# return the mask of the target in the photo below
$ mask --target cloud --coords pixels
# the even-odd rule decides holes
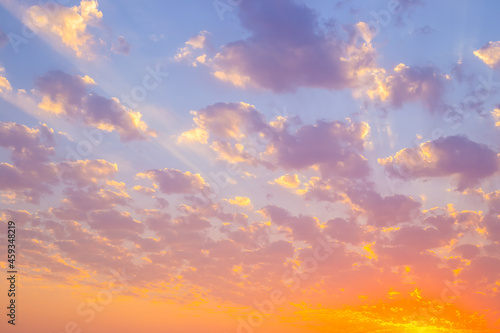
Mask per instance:
[[[493,192],[485,194],[484,193],[484,198],[488,204],[489,209],[489,213],[492,214],[500,215],[500,190]]]
[[[207,187],[207,186],[203,178],[198,174],[193,174],[188,171],[184,173],[178,170],[165,168],[166,169],[154,169],[135,175],[139,178],[144,178],[153,181],[154,187],[158,186],[160,191],[167,194],[195,194]]]
[[[299,170],[314,166],[318,168],[323,177],[339,176],[344,177],[365,177],[369,172],[367,160],[359,153],[364,150],[363,146],[370,127],[365,123],[360,123],[336,121],[317,121],[316,125],[306,125],[299,128],[293,135],[283,131],[273,143],[273,151],[270,155],[276,159],[276,164],[286,170]]]
[[[1,219],[9,221],[10,220],[15,221],[16,225],[23,227],[27,227],[29,225],[35,227],[40,225],[40,219],[29,212],[25,210],[17,210],[17,211],[9,209],[2,210],[0,215]]]
[[[351,202],[359,207],[367,217],[367,224],[379,227],[388,227],[407,222],[413,222],[413,217],[418,214],[421,204],[410,197],[400,194],[395,194],[387,197],[383,197],[377,192],[367,189],[348,189],[346,193]]]
[[[287,188],[295,188],[299,186],[300,185],[300,181],[297,174],[286,174],[274,180],[274,183]]]
[[[320,171],[324,177],[336,176],[345,177],[365,177],[369,172],[367,160],[360,154],[364,149],[364,145],[370,129],[367,123],[347,121],[318,121],[313,125],[305,125],[290,133],[290,126],[301,122],[298,118],[291,119],[282,117],[279,121],[266,122],[262,113],[256,110],[254,106],[244,103],[217,103],[193,113],[196,126],[194,129],[205,133],[202,143],[209,144],[212,150],[216,152],[219,159],[232,163],[244,163],[255,166],[262,165],[270,169],[281,168],[287,170],[302,170],[312,167]],[[193,130],[181,134],[180,138],[184,137]]]
[[[494,242],[499,242],[500,240],[500,215],[489,215],[484,217],[483,225],[486,227],[486,235],[488,239]]]
[[[205,130],[201,128],[193,128],[193,129],[183,132],[178,138],[178,143],[182,143],[197,142],[204,144],[207,144],[209,135],[209,133]]]
[[[99,210],[91,212],[90,215],[89,225],[95,230],[96,230],[102,235],[111,240],[123,239],[134,240],[144,231],[144,225],[133,219],[129,213],[125,212],[120,212],[113,209],[107,210]]]
[[[64,182],[78,187],[82,187],[90,185],[95,185],[100,180],[104,180],[112,178],[118,171],[117,165],[101,159],[95,160],[81,160],[70,162],[62,162],[59,166],[61,170],[61,176]]]
[[[367,233],[364,228],[359,225],[353,221],[349,221],[342,218],[335,218],[327,221],[325,226],[324,233],[334,239],[343,242],[347,242],[352,244],[357,245],[364,241],[368,239]]]
[[[500,127],[500,106],[499,106],[495,108],[494,111],[491,112],[495,121],[496,121],[495,124],[496,127]]]
[[[206,54],[202,53],[194,54],[196,50],[203,50],[208,47],[208,42],[207,38],[209,34],[208,31],[203,30],[197,35],[192,37],[187,41],[185,42],[185,46],[178,48],[176,55],[174,56],[174,60],[179,62],[182,61],[191,61],[192,66],[196,66],[200,63],[206,63]]]
[[[151,230],[156,231],[161,231],[166,229],[170,227],[172,218],[170,214],[161,212],[157,210],[144,210],[140,212],[145,216],[144,220],[144,224]]]
[[[88,25],[97,25],[102,18],[102,13],[98,9],[98,2],[95,0],[82,0],[79,6],[69,7],[65,7],[55,3],[36,5],[27,9],[25,17],[25,24],[37,30],[53,36],[57,36],[63,44],[70,48],[77,56],[91,60],[95,57],[91,49],[98,44],[95,37],[88,31]]]
[[[83,77],[76,75],[71,75],[55,69],[36,79],[35,84],[38,93],[42,96],[42,101],[37,105],[43,110],[63,116],[72,121],[82,120],[86,125],[95,127],[103,131],[117,131],[122,141],[145,140],[148,135],[155,135],[141,119],[141,113],[133,111],[122,105],[117,98],[106,98],[97,94],[87,94],[87,87],[96,83],[88,76]]]
[[[32,203],[38,203],[42,194],[52,194],[50,187],[58,182],[58,170],[56,165],[50,162],[50,157],[55,155],[54,148],[53,130],[44,124],[40,125],[37,129],[27,127],[27,126],[11,122],[0,122],[0,146],[11,150],[11,157],[13,164],[4,162],[0,163],[0,190],[10,193],[14,198],[18,197]]]
[[[254,106],[246,103],[241,102],[239,103],[217,103],[206,107],[196,112],[191,112],[194,116],[193,121],[197,125],[197,129],[203,133],[213,134],[217,137],[226,139],[233,138],[241,138],[245,136],[259,131],[267,126],[261,113],[256,110]],[[206,142],[207,139],[205,135],[200,135],[201,141]],[[185,135],[185,131],[182,135]]]
[[[425,35],[428,35],[435,32],[436,30],[429,25],[428,24],[424,26],[419,28],[415,28],[410,32],[413,33]]]
[[[137,185],[138,186],[134,186],[133,190],[140,193],[147,195],[151,195],[157,192],[152,188],[148,188],[143,186]]]
[[[105,239],[98,237],[75,222],[68,222],[63,224],[64,236],[57,239],[54,244],[59,251],[78,263],[85,265],[102,272],[107,271],[110,269],[121,270],[125,267],[132,268],[131,261],[132,254],[127,249],[109,244]],[[106,212],[94,216],[93,222],[97,227],[105,232],[106,229],[105,222],[100,220],[106,216]],[[129,226],[130,222],[125,214],[122,218],[126,220],[123,226],[119,226],[123,229]],[[124,222],[120,219],[110,222],[110,224]],[[112,217],[122,216],[118,212]],[[113,213],[107,213],[109,218]]]
[[[236,196],[234,199],[227,199],[227,200],[230,204],[244,207],[248,207],[249,209],[253,209],[252,208],[251,200],[247,197]]]
[[[116,43],[113,43],[112,48],[111,46],[111,51],[118,54],[129,55],[131,50],[131,46],[129,42],[122,36],[119,36]]]
[[[4,91],[12,91],[12,87],[10,83],[7,78],[0,75],[0,94],[4,93]],[[5,71],[3,67],[0,67],[0,74],[1,74]]]
[[[154,136],[154,132],[150,131],[145,123],[141,119],[143,115],[139,112],[135,112],[122,105],[118,99],[113,97],[109,99],[95,94],[91,94],[86,97],[84,101],[84,116],[83,120],[89,125],[95,126],[99,129],[106,131],[115,131],[119,133],[120,137],[123,141],[141,140],[145,140],[147,135]]]
[[[449,237],[444,237],[438,229],[430,227],[428,228],[423,228],[419,226],[405,226],[393,232],[392,239],[392,244],[396,246],[403,246],[414,249],[415,251],[420,252],[430,249],[441,247],[447,244],[453,238]]]
[[[500,64],[500,41],[491,41],[479,49],[473,52],[475,56],[482,60],[485,64],[492,68],[497,68]]]
[[[478,256],[472,260],[470,265],[468,265],[460,275],[460,277],[466,280],[476,282],[476,283],[487,284],[485,283],[493,284],[497,281],[500,274],[500,260],[499,258],[484,256]]]
[[[117,205],[127,206],[131,199],[126,192],[118,192],[96,187],[91,187],[87,189],[80,189],[68,188],[64,190],[65,197],[62,201],[63,205],[62,209],[75,209],[84,212],[92,212],[98,210],[109,209],[114,207]]]
[[[321,235],[319,222],[316,218],[299,214],[297,217],[293,216],[285,209],[272,205],[267,205],[262,210],[264,216],[269,218],[273,224],[275,224],[280,227],[283,227],[282,231],[292,237],[296,241],[305,241],[311,243],[315,243],[317,238]]]
[[[382,101],[387,101],[393,108],[401,108],[403,104],[416,101],[420,101],[433,112],[441,104],[441,100],[445,90],[444,76],[438,73],[436,68],[431,66],[421,67],[410,67],[401,63],[394,68],[394,72],[390,75],[386,74],[385,70],[381,70],[375,74],[375,83],[367,92],[368,96],[373,99],[377,98]]]
[[[251,32],[251,36],[244,40],[240,40],[226,44],[212,60],[214,76],[224,81],[228,81],[239,87],[251,85],[281,93],[294,91],[301,86],[330,89],[342,89],[358,85],[360,79],[374,64],[375,52],[368,42],[358,41],[354,38],[344,42],[335,32],[326,32],[321,30],[318,15],[311,9],[294,1],[282,0],[273,1],[258,0],[254,1],[243,1],[239,7],[239,17],[244,28]],[[357,27],[351,27],[354,33]]]
[[[454,252],[460,255],[463,259],[470,260],[474,258],[480,254],[480,249],[477,245],[471,244],[464,244],[458,246],[453,249]]]
[[[426,142],[416,147],[403,149],[394,155],[387,158],[378,160],[380,164],[384,166],[389,175],[393,177],[406,180],[424,178],[455,176],[458,177],[457,190],[462,190],[476,186],[483,180],[495,174],[499,169],[499,159],[497,153],[490,149],[488,146],[474,142],[463,136],[450,136],[439,140]]]

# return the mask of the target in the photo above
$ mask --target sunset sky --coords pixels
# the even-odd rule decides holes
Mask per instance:
[[[1,332],[94,333],[197,333],[457,332],[500,332],[500,6],[500,2],[405,0],[171,0],[167,1],[53,0],[0,0],[0,279]],[[17,308],[16,328],[7,323],[7,221],[16,221]]]

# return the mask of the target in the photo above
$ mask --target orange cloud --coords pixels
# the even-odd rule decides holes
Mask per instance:
[[[230,204],[245,207],[252,208],[251,200],[247,197],[236,196],[234,199],[229,199],[227,200]]]
[[[82,0],[79,6],[70,7],[65,7],[58,4],[46,4],[31,6],[26,12],[26,24],[49,35],[57,36],[63,44],[70,48],[78,57],[82,57],[90,60],[96,57],[91,50],[97,43],[94,37],[87,29],[87,25],[96,25],[102,18],[102,13],[98,9],[98,2],[95,0]]]
[[[497,68],[500,63],[500,41],[491,41],[479,49],[473,52],[475,56],[482,60],[485,64],[492,68]]]
[[[299,186],[300,185],[300,181],[297,174],[286,174],[284,175],[279,177],[274,180],[274,183],[287,188],[295,188]]]

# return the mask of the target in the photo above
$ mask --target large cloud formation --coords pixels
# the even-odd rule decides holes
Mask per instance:
[[[302,4],[285,0],[270,1],[260,0],[253,1],[245,0],[241,2],[239,13],[241,24],[253,34],[249,38],[229,43],[213,58],[216,77],[239,86],[253,85],[279,92],[295,91],[299,86],[341,89],[357,85],[361,75],[374,65],[375,53],[370,44],[349,37],[345,41],[337,33],[324,31],[320,28],[317,14],[311,9]]]

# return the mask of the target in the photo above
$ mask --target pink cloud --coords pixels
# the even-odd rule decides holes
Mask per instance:
[[[477,245],[471,244],[464,244],[458,246],[453,249],[454,252],[460,255],[463,259],[470,260],[474,258],[480,254],[480,249]]]
[[[79,187],[82,187],[90,185],[94,185],[103,180],[111,179],[118,171],[117,165],[101,159],[96,160],[81,160],[69,162],[63,162],[58,166],[61,170],[61,177],[65,183]]]
[[[120,137],[123,141],[144,140],[150,135],[155,135],[141,119],[142,115],[138,112],[129,109],[122,105],[117,98],[108,98],[92,93],[87,93],[88,86],[96,83],[87,76],[83,77],[68,74],[59,70],[51,71],[36,79],[35,86],[42,99],[38,106],[45,111],[61,115],[72,121],[83,121],[86,125],[95,127],[104,131],[115,131],[119,133]]]
[[[392,74],[382,74],[375,79],[375,86],[367,93],[372,97],[377,97],[383,101],[387,101],[393,108],[400,108],[406,103],[410,102],[421,101],[430,111],[434,111],[443,106],[442,99],[445,92],[446,84],[445,76],[439,73],[437,69],[431,66],[421,67],[409,67],[399,63]]]
[[[25,199],[29,202],[38,203],[42,194],[52,194],[51,187],[58,182],[57,171],[57,166],[50,162],[50,157],[55,155],[54,148],[53,130],[43,124],[37,129],[33,129],[23,125],[9,122],[0,122],[0,146],[11,150],[11,157],[13,164],[6,163],[4,162],[0,163],[0,190],[9,192],[13,191],[14,195]]]
[[[127,206],[131,199],[128,195],[101,188],[93,187],[86,189],[80,189],[68,188],[64,190],[65,197],[63,201],[64,206],[64,210],[72,209],[73,208],[85,212],[90,212],[95,210],[99,210],[112,208],[117,205]]]
[[[315,242],[316,238],[319,237],[321,233],[318,220],[309,216],[300,215],[296,217],[292,216],[287,210],[273,205],[268,205],[262,209],[265,216],[271,219],[271,222],[276,225],[284,228],[284,232],[288,234],[296,241],[306,241],[311,243]]]
[[[55,246],[65,255],[79,263],[90,267],[99,271],[106,272],[110,269],[121,270],[126,266],[130,272],[132,266],[131,262],[132,254],[127,250],[116,245],[112,245],[103,239],[97,237],[89,231],[84,229],[81,225],[75,222],[64,223],[64,228],[66,233],[64,237],[54,241]],[[95,223],[100,224],[100,221],[95,221]]]
[[[290,131],[291,126],[300,122],[297,118],[291,119],[281,118],[274,122],[266,123],[262,114],[252,106],[244,103],[217,103],[195,113],[194,121],[196,125],[195,129],[205,131],[208,138],[202,142],[208,144],[217,153],[219,158],[231,163],[244,163],[255,166],[262,165],[270,169],[274,169],[278,167],[288,170],[302,170],[312,167],[316,167],[324,177],[363,177],[368,175],[369,171],[367,160],[361,155],[370,129],[365,122],[339,121],[318,121],[313,125],[305,125],[300,127],[294,132]]]
[[[243,1],[240,6],[239,16],[242,25],[253,34],[249,38],[225,44],[213,60],[214,75],[220,79],[229,81],[238,86],[253,85],[280,93],[294,91],[301,86],[331,89],[342,89],[356,85],[359,80],[359,72],[374,65],[375,53],[369,44],[358,45],[352,40],[343,40],[335,30],[327,32],[321,29],[318,16],[314,11],[303,4],[284,0],[272,1],[259,0],[255,1]]]
[[[93,229],[98,231],[102,235],[112,240],[116,240],[127,239],[132,240],[137,238],[144,230],[144,225],[141,223],[133,219],[129,213],[119,211],[112,209],[106,210],[98,210],[94,211],[89,214],[90,217],[89,224]]]
[[[417,147],[410,148],[406,148],[397,153],[393,156],[383,159],[379,159],[379,163],[383,165],[390,176],[406,180],[423,178],[442,177],[454,176],[458,178],[457,189],[462,190],[476,186],[483,180],[497,173],[499,169],[499,158],[496,152],[491,149],[486,145],[474,142],[463,136],[451,136],[439,140],[426,142]]]
[[[349,220],[349,221],[342,218],[337,218],[326,221],[326,226],[323,233],[338,241],[350,243],[354,245],[358,245],[363,242],[369,240],[370,238],[364,228],[359,225],[353,221]]]
[[[317,165],[323,177],[332,177],[336,176],[347,177],[363,177],[368,175],[369,169],[367,161],[360,153],[363,149],[364,139],[369,130],[369,126],[364,123],[350,123],[338,121],[319,121],[314,125],[306,125],[298,129],[295,134],[290,134],[284,131],[280,133],[279,137],[272,143],[276,151],[273,155],[277,160],[277,165],[287,170],[298,170]]]
[[[175,169],[169,169],[156,169],[137,174],[137,177],[149,179],[158,186],[160,191],[167,194],[193,194],[198,193],[207,186],[203,178],[198,174],[193,174],[188,171],[184,173]]]
[[[368,224],[380,227],[385,227],[397,225],[397,224],[407,222],[412,222],[413,218],[418,215],[421,204],[410,197],[400,194],[383,197],[379,194],[371,190],[359,190],[348,190],[347,194],[352,202],[353,203],[361,208],[363,212],[368,218]]]

